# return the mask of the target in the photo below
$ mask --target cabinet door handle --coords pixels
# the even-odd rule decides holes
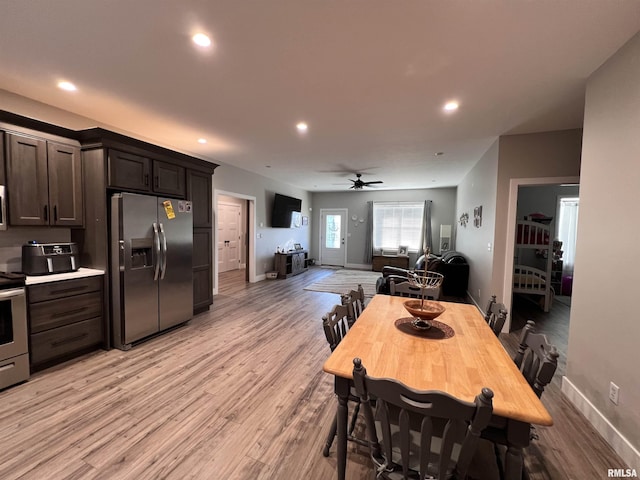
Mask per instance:
[[[159,176],[156,175],[154,178],[154,183],[155,188],[158,188],[159,186]]]
[[[149,176],[150,175],[146,174],[144,176],[144,185],[147,186],[149,185]]]
[[[48,207],[46,204],[44,207],[44,221],[48,221]]]
[[[58,218],[57,211],[57,205],[54,205],[53,209],[54,217],[54,222],[57,222]]]

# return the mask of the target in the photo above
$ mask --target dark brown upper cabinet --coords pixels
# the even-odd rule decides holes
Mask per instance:
[[[156,160],[153,160],[153,192],[161,194],[172,195],[178,197],[185,198],[186,191],[185,176],[185,168],[181,166]]]
[[[210,173],[189,170],[187,180],[187,198],[192,201],[193,223],[194,228],[212,228],[212,178]]]
[[[44,225],[74,227],[83,227],[83,195],[80,150],[78,146],[17,134],[7,133],[7,156],[6,160],[9,215],[9,225]]]
[[[157,160],[152,160],[146,157],[116,150],[110,148],[109,153],[108,171],[109,187],[119,189],[167,195],[184,198],[186,193],[185,174],[185,167]]]

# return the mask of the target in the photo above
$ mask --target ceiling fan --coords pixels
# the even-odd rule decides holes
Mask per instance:
[[[365,182],[361,180],[361,175],[360,173],[356,173],[357,180],[349,179],[353,184],[350,188],[350,189],[359,190],[363,189],[363,187],[369,186],[375,184],[380,184],[384,182],[380,181],[371,181]]]

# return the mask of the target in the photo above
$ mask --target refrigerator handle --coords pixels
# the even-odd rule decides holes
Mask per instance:
[[[154,281],[157,281],[159,277],[159,273],[161,258],[161,247],[158,228],[158,224],[154,222],[153,224],[154,240],[155,251],[154,274]]]
[[[164,231],[164,227],[162,223],[160,223],[159,228],[162,239],[162,259],[161,272],[160,279],[163,280],[165,276],[167,265],[167,244],[166,235]]]

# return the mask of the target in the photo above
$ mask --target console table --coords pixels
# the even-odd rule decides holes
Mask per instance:
[[[374,271],[381,272],[384,266],[390,266],[408,269],[409,267],[409,256],[385,255],[373,255],[372,260],[372,270]]]
[[[300,250],[296,251],[292,251],[285,253],[275,253],[275,270],[278,271],[278,278],[287,278],[291,276],[299,274],[307,270],[307,262],[308,252],[305,250]]]

